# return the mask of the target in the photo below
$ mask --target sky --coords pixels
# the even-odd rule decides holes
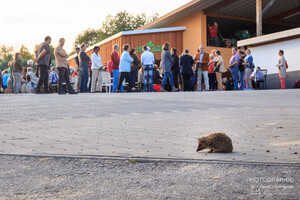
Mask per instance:
[[[88,28],[92,28],[96,29],[100,28],[107,15],[113,15],[120,11],[126,10],[131,13],[138,14],[144,12],[149,16],[157,12],[161,16],[181,6],[190,1],[191,0],[126,0],[104,0],[52,0],[48,1],[42,0],[0,0],[1,11],[0,12],[0,45],[14,46],[14,50],[18,52],[23,43],[33,54],[34,45],[42,43],[46,35],[52,36],[52,45],[57,46],[59,38],[64,37],[66,40],[65,48],[69,54],[73,49],[73,44],[77,35],[81,33]]]

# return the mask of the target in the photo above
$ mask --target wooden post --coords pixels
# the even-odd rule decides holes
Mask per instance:
[[[257,36],[261,36],[262,34],[262,0],[256,0],[256,34]]]

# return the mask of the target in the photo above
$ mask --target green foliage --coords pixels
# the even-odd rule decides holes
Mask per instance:
[[[33,59],[31,54],[27,48],[23,45],[21,46],[23,47],[21,47],[19,52],[21,56],[21,59],[28,60],[29,60]]]
[[[13,53],[14,49],[13,46],[8,46],[8,47],[4,45],[0,46],[0,61],[7,60],[12,60],[13,58]]]
[[[149,17],[144,13],[136,15],[134,15],[130,13],[125,10],[125,11],[118,12],[115,16],[109,15],[106,18],[105,22],[103,22],[101,28],[99,29],[88,29],[83,32],[83,33],[78,35],[75,40],[74,45],[75,49],[79,44],[85,43],[88,47],[113,35],[122,31],[127,31],[134,30],[154,20],[158,17],[157,13]],[[75,54],[75,50],[74,52],[70,53],[70,55]]]
[[[96,43],[97,43],[98,39],[98,30],[92,29],[88,28],[90,29],[85,30],[83,33],[78,35],[75,41],[75,47],[76,47],[81,44],[84,43],[85,43],[87,47],[88,47]]]

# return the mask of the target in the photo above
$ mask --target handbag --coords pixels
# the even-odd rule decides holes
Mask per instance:
[[[215,62],[214,65],[213,71],[215,72],[219,72],[220,70],[220,64],[219,66],[217,62]]]

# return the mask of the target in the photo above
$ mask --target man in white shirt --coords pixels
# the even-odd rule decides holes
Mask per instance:
[[[151,91],[149,92],[153,92],[153,72],[155,61],[154,54],[151,52],[149,50],[147,46],[144,46],[143,49],[144,49],[144,53],[141,56],[141,61],[142,65],[144,68],[144,73],[145,77],[144,82],[144,92]],[[148,85],[148,80],[149,82],[149,88]]]
[[[103,68],[101,57],[98,53],[100,49],[100,47],[96,46],[94,47],[94,51],[91,57],[92,63],[92,79],[91,92],[94,93],[98,92],[102,92],[102,66]]]

